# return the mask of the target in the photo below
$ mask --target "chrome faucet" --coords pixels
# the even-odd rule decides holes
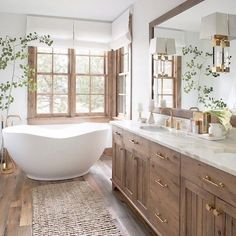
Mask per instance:
[[[16,118],[21,121],[22,120],[20,116],[18,115],[8,115],[6,119],[6,125],[5,123],[6,127],[11,126],[13,126],[13,119],[11,122],[9,126],[9,121],[9,120],[13,118]]]

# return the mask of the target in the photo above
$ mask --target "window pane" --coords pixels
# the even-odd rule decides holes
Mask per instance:
[[[105,80],[104,76],[91,76],[91,93],[100,94],[104,94],[105,84]]]
[[[67,113],[68,111],[68,96],[66,95],[55,95],[53,98],[53,113]]]
[[[104,96],[102,95],[91,95],[91,112],[104,112]]]
[[[52,86],[52,77],[49,75],[38,75],[37,78],[37,92],[40,93],[51,93],[52,91],[51,92]]]
[[[126,76],[119,76],[118,79],[118,94],[125,94],[126,92]]]
[[[173,94],[173,80],[171,79],[164,79],[163,82],[163,94]]]
[[[76,73],[83,74],[88,74],[89,72],[89,57],[87,56],[76,56]]]
[[[122,95],[118,95],[118,113],[121,114],[126,114],[126,96]]]
[[[166,106],[168,107],[171,107],[172,109],[173,105],[173,96],[163,96],[163,100],[167,101],[166,102]]]
[[[68,77],[66,76],[54,76],[53,90],[54,90],[53,92],[57,94],[67,94],[68,92]]]
[[[172,77],[172,61],[165,61],[165,67],[164,71],[165,75],[169,76],[167,77]]]
[[[104,57],[91,57],[91,74],[104,74]]]
[[[37,63],[37,72],[44,72],[48,73],[52,72],[52,55],[50,54],[38,54]]]
[[[37,52],[48,53],[52,53],[52,48],[50,47],[38,47],[37,50]]]
[[[53,48],[53,52],[55,53],[62,54],[68,54],[68,49],[64,48]]]
[[[127,54],[126,53],[123,57],[123,63],[122,67],[123,65],[122,72],[128,72],[129,70],[129,55]]]
[[[90,77],[88,76],[77,76],[76,79],[76,93],[84,94],[88,94],[89,92],[90,81]]]
[[[89,95],[77,95],[76,98],[76,112],[79,113],[88,113],[89,111]]]
[[[97,55],[104,56],[105,52],[102,50],[96,49],[92,49],[94,50],[90,50],[90,55]]]
[[[50,113],[50,96],[38,95],[37,96],[37,113],[40,114]]]
[[[77,50],[75,51],[77,55],[89,55],[89,49],[81,48],[77,48],[79,49],[75,49]]]
[[[54,55],[54,73],[67,73],[68,71],[68,55]]]

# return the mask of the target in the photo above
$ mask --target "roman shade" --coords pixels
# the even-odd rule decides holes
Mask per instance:
[[[127,45],[132,42],[131,33],[131,24],[130,17],[131,13],[130,9],[126,11],[112,23],[112,40],[110,46],[112,47],[110,48],[115,50]]]
[[[111,23],[105,22],[91,21],[79,20],[75,20],[74,23],[74,47],[75,47],[96,48],[108,50],[110,48],[111,34]]]
[[[64,47],[72,48],[73,46],[73,20],[69,19],[68,19],[49,17],[29,16],[27,16],[27,31],[26,29],[27,34],[30,33],[35,32],[39,34],[40,35],[50,35],[53,41],[53,46],[59,47],[63,46]],[[31,45],[34,46],[39,46],[37,45]]]

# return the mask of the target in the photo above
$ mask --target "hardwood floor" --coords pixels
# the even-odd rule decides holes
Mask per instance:
[[[36,181],[28,179],[18,168],[14,174],[8,175],[0,175],[0,236],[30,236],[31,234],[32,215],[31,194],[31,189],[36,186],[51,183],[55,183],[55,181]],[[152,235],[150,230],[125,203],[119,191],[112,191],[111,180],[110,182],[111,174],[111,157],[101,157],[101,159],[93,166],[88,174],[82,177],[81,177],[66,181],[87,180],[95,191],[99,192],[104,198],[106,204],[118,224],[126,235],[137,236]]]

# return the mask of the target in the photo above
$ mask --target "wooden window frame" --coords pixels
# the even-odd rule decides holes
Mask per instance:
[[[104,107],[105,111],[101,113],[94,113],[96,112],[88,113],[76,113],[76,70],[75,65],[76,55],[74,49],[68,49],[68,57],[69,62],[68,69],[68,114],[57,113],[47,114],[37,114],[37,91],[28,91],[28,123],[33,124],[56,123],[65,123],[95,120],[99,122],[109,121],[111,118],[112,109],[111,108],[113,104],[108,102],[110,96],[112,91],[110,83],[112,80],[112,76],[113,69],[111,68],[112,64],[111,60],[113,59],[110,52],[107,53],[107,61],[104,65],[107,73],[105,76]],[[33,80],[35,84],[37,81],[37,47],[29,47],[28,50],[29,55],[28,58],[28,63],[31,69],[35,69]],[[97,54],[93,56],[98,56]]]
[[[159,96],[157,97],[164,96],[172,96],[172,101],[173,107],[171,108],[177,108],[181,107],[181,65],[182,61],[180,56],[172,56],[171,59],[169,59],[167,60],[172,62],[172,73],[171,77],[163,76],[155,75],[154,65],[154,61],[158,61],[153,57],[155,56],[152,56],[152,68],[153,66],[152,75],[152,98],[154,99],[155,96]],[[154,84],[156,79],[166,80],[167,79],[173,80],[173,89],[171,94],[166,94],[160,93],[159,95],[158,91],[154,91]]]
[[[127,44],[128,50],[126,53],[123,53],[124,47],[119,49],[115,51],[116,64],[116,68],[115,83],[116,84],[115,89],[115,99],[116,103],[115,110],[115,119],[131,119],[132,109],[132,73],[131,69],[132,61],[132,44],[129,44],[128,46]],[[128,83],[130,88],[129,95],[128,97],[125,93],[124,96],[126,96],[126,102],[128,99],[128,101],[130,105],[128,111],[125,111],[128,113],[119,113],[118,108],[118,101],[119,101],[118,97],[122,95],[120,93],[119,95],[118,86],[118,81],[122,76],[126,81],[126,87]],[[124,71],[124,56],[127,55],[128,55],[128,71]]]
[[[85,76],[89,77],[90,83],[89,89],[89,93],[85,94],[76,93],[76,90],[75,93],[75,102],[76,100],[76,96],[79,95],[88,95],[89,97],[90,102],[89,103],[89,112],[87,113],[77,113],[76,110],[76,104],[75,107],[75,116],[107,116],[108,111],[107,110],[107,98],[106,94],[108,81],[108,70],[107,66],[108,64],[107,59],[108,61],[108,57],[107,53],[104,53],[104,55],[94,55],[89,53],[89,55],[87,54],[76,54],[75,52],[75,59],[76,57],[76,56],[80,56],[89,57],[89,73],[76,73],[76,70],[75,73],[75,82],[77,76]],[[104,77],[104,93],[102,94],[96,94],[91,92],[91,77],[93,76],[95,76],[100,77],[98,76]],[[102,112],[91,112],[91,99],[92,95],[103,95],[104,97],[104,111]],[[103,57],[104,61],[104,73],[102,74],[92,74],[91,71],[91,58],[93,57]]]

